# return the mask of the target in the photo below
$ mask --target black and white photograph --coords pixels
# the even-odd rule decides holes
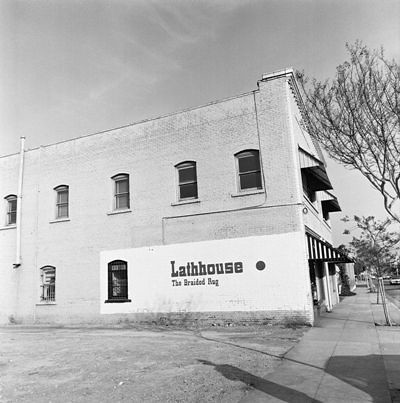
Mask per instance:
[[[0,403],[134,402],[143,403],[373,402],[380,403],[400,402],[400,0],[0,0]]]

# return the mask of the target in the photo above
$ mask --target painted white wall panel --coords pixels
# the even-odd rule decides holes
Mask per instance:
[[[308,270],[304,246],[304,234],[300,232],[282,234],[200,242],[108,251],[100,252],[100,283],[101,313],[172,312],[241,311],[274,310],[307,310],[309,289]],[[125,260],[128,264],[128,296],[131,302],[119,303],[107,303],[108,263],[114,260]],[[199,267],[199,261],[203,265],[218,265],[219,271],[223,269],[224,273],[220,273],[192,276],[173,276],[187,271],[188,262],[191,270],[192,265]],[[257,270],[257,262],[265,262],[265,270]],[[213,273],[213,266],[206,267],[209,271]]]

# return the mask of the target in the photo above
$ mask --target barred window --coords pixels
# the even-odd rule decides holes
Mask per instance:
[[[69,216],[69,187],[66,185],[60,185],[53,189],[56,191],[56,218],[68,218]]]
[[[196,162],[192,161],[186,161],[188,162],[183,162],[175,166],[177,170],[178,180],[178,185],[179,187],[178,192],[178,196],[179,200],[198,199],[197,176]]]
[[[45,266],[40,269],[41,283],[41,296],[40,298],[42,302],[55,302],[55,288],[56,272],[56,268],[52,266]]]
[[[129,174],[119,174],[112,177],[114,184],[114,210],[125,209],[129,209],[130,207],[129,179]]]
[[[16,224],[17,206],[17,196],[15,195],[9,195],[5,197],[5,198],[7,205],[6,223],[7,225],[11,225]]]
[[[260,165],[259,152],[258,150],[245,150],[235,155],[236,159],[237,170],[238,178],[238,186],[240,191],[244,190],[253,189],[262,189],[261,169]]]
[[[114,260],[108,264],[108,302],[131,302],[128,298],[128,281],[127,262],[120,260]]]

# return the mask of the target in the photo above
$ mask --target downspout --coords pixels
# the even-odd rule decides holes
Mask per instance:
[[[14,268],[18,268],[22,264],[21,257],[21,228],[22,206],[22,194],[23,184],[24,162],[24,153],[25,137],[22,136],[20,139],[20,158],[19,171],[18,186],[17,201],[16,224],[16,259],[13,265]]]

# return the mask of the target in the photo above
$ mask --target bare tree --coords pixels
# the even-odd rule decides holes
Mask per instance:
[[[370,50],[359,41],[352,45],[346,44],[349,55],[349,60],[338,66],[334,80],[321,82],[314,79],[310,80],[302,72],[297,72],[296,76],[303,94],[305,106],[306,124],[311,135],[319,141],[332,158],[345,166],[360,171],[383,197],[385,209],[392,219],[400,222],[400,129],[400,65],[394,60],[385,59],[383,50]]]
[[[388,229],[392,222],[389,218],[384,221],[375,220],[374,216],[364,217],[354,216],[353,220],[355,224],[354,228],[361,231],[360,236],[353,238],[349,245],[351,251],[355,256],[356,260],[360,262],[365,266],[375,271],[378,277],[378,284],[377,303],[379,303],[379,294],[381,294],[384,312],[387,324],[392,325],[387,308],[384,285],[382,277],[385,272],[389,272],[396,261],[398,256],[397,246],[400,242],[400,234],[396,232],[390,232]],[[347,222],[352,221],[346,217],[342,220]],[[350,233],[350,230],[345,230],[346,235]]]

